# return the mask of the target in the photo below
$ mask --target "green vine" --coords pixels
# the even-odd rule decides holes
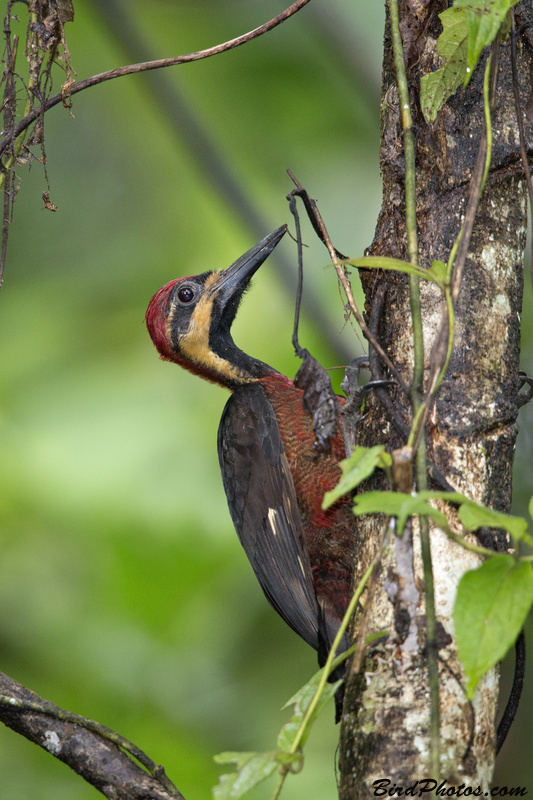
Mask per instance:
[[[302,749],[310,734],[313,724],[324,705],[332,698],[343,680],[328,684],[328,678],[335,668],[342,664],[356,650],[356,644],[339,655],[335,654],[377,563],[377,559],[374,559],[359,583],[353,595],[331,649],[324,667],[287,702],[284,707],[294,706],[293,716],[282,728],[277,739],[277,747],[274,751],[260,752],[225,752],[215,756],[215,762],[222,764],[234,763],[237,767],[234,772],[221,775],[218,784],[213,790],[214,800],[232,800],[240,797],[259,783],[278,771],[280,775],[271,800],[277,800],[288,774],[301,771],[303,764],[303,754]],[[367,638],[366,643],[387,634],[381,631]]]
[[[410,108],[409,91],[407,79],[397,0],[389,0],[389,7],[395,68],[402,122],[405,164],[405,182],[406,230],[409,258],[411,265],[418,267],[419,263],[417,234],[415,145]],[[427,519],[420,518],[420,536],[425,592],[426,630],[426,646],[428,662],[428,677],[430,696],[430,750],[429,765],[431,777],[438,779],[440,772],[440,712],[436,616],[431,549]],[[409,275],[409,290],[413,340],[413,373],[410,396],[415,421],[422,404],[422,391],[424,375],[424,347],[419,278],[415,275]],[[425,435],[421,426],[415,453],[417,491],[424,491],[427,487],[427,469]]]

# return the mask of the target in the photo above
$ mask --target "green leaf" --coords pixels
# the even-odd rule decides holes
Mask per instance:
[[[533,547],[533,537],[527,533],[527,522],[524,518],[513,516],[491,509],[476,502],[459,493],[453,492],[423,492],[419,494],[427,499],[433,497],[449,501],[459,505],[459,516],[464,526],[469,530],[474,531],[481,527],[494,527],[508,531],[516,541],[524,541]]]
[[[420,99],[421,109],[425,119],[429,123],[435,120],[439,111],[450,97],[464,81],[466,73],[469,31],[466,14],[461,8],[450,8],[438,15],[443,27],[436,45],[438,54],[445,59],[445,64],[437,70],[422,77],[420,89]]]
[[[448,274],[447,265],[443,261],[437,260],[433,260],[431,268],[431,272],[436,276],[436,280],[441,286],[445,285],[448,280]]]
[[[508,531],[516,540],[528,539],[527,532],[527,521],[523,518],[511,516],[477,504],[470,500],[461,505],[459,509],[459,516],[464,526],[470,530],[476,530],[480,527],[495,527]]]
[[[298,720],[291,720],[282,727],[277,739],[277,744],[281,751],[289,752],[298,733],[300,726],[301,718]]]
[[[486,507],[457,492],[445,492],[423,491],[415,495],[393,492],[369,492],[354,497],[354,514],[359,515],[377,513],[394,516],[398,519],[398,532],[401,533],[408,517],[416,514],[428,516],[443,530],[448,530],[446,515],[428,503],[432,500],[442,500],[454,503],[459,506],[458,512],[460,520],[468,530],[474,531],[481,527],[493,527],[508,531],[516,542],[523,541],[533,547],[533,537],[527,533],[527,521],[523,518],[509,515]],[[533,514],[533,497],[530,502],[530,514]]]
[[[413,515],[421,515],[431,517],[439,527],[447,528],[447,521],[444,514],[427,503],[426,498],[427,493],[422,493],[415,495],[397,492],[385,492],[375,491],[356,496],[354,500],[354,514],[359,515],[377,513],[393,516],[397,518],[398,533],[401,534],[408,518]]]
[[[376,256],[367,256],[359,258],[345,260],[340,263],[352,265],[357,268],[374,269],[380,269],[392,271],[398,271],[403,273],[415,275],[420,278],[428,281],[435,282],[435,275],[429,270],[418,267],[402,260],[388,257]]]
[[[465,573],[459,583],[454,610],[454,620],[458,653],[464,669],[467,681],[467,697],[471,699],[480,678],[504,656],[518,636],[533,601],[533,571],[529,562],[519,561],[508,555],[497,555],[487,561],[477,569]]]
[[[224,752],[215,756],[214,760],[218,763],[236,763],[237,771],[233,773],[224,774],[219,777],[219,782],[213,789],[213,797],[217,800],[232,800],[240,797],[256,785],[271,775],[279,767],[273,752]]]
[[[316,693],[324,671],[320,669],[283,707],[294,706],[292,718],[282,728],[277,740],[277,750],[268,752],[224,752],[214,756],[215,762],[221,764],[234,763],[237,768],[235,772],[221,775],[218,783],[213,789],[214,800],[232,800],[239,798],[260,782],[266,779],[276,770],[282,768],[283,772],[299,772],[303,766],[303,755],[301,749],[307,740],[313,723],[321,709],[335,693],[343,681],[326,684],[301,736],[299,735],[305,716]],[[298,747],[291,753],[297,737],[299,736]]]
[[[283,707],[285,709],[292,705],[294,706],[293,714],[290,721],[282,728],[278,737],[277,744],[279,749],[287,751],[292,748],[295,738],[318,688],[324,670],[319,670],[312,678],[291,697]],[[300,740],[299,747],[303,747],[309,735],[312,724],[323,707],[334,695],[336,691],[342,683],[342,679],[333,683],[326,684],[309,720],[307,727]]]
[[[519,0],[455,0],[454,7],[464,9],[468,25],[468,48],[465,86],[466,86],[476,65],[482,50],[494,40],[506,18],[509,11]]]
[[[324,510],[328,508],[341,497],[354,489],[364,480],[372,474],[376,468],[389,469],[392,464],[392,458],[386,451],[384,445],[379,445],[372,448],[356,447],[350,457],[340,462],[342,473],[341,479],[335,488],[325,494],[322,506]]]

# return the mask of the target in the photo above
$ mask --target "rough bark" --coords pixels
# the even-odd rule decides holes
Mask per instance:
[[[456,310],[456,330],[453,360],[427,425],[428,457],[454,488],[487,505],[508,512],[511,499],[511,474],[516,431],[522,268],[526,226],[526,185],[522,168],[512,88],[509,42],[500,46],[496,105],[493,117],[494,144],[491,170],[477,215]],[[340,748],[340,797],[344,800],[374,796],[374,781],[384,779],[404,788],[429,778],[429,712],[423,585],[417,530],[413,530],[413,559],[408,541],[393,537],[383,557],[379,578],[366,606],[366,632],[388,630],[389,636],[367,650],[360,671],[353,670],[348,680]],[[434,259],[446,260],[464,217],[470,180],[484,123],[482,93],[484,58],[467,88],[458,90],[432,125],[426,125],[419,108],[420,76],[441,66],[434,46],[441,29],[437,14],[449,5],[445,2],[404,2],[402,30],[417,143],[417,208],[421,265],[428,268]],[[431,546],[436,587],[441,719],[441,778],[451,785],[489,788],[495,757],[495,724],[498,695],[498,672],[495,668],[482,679],[471,705],[465,698],[462,673],[453,641],[452,608],[460,575],[479,564],[478,557],[449,541],[439,530],[431,530]],[[407,258],[406,247],[402,134],[389,31],[387,26],[383,72],[381,168],[384,188],[382,208],[370,254]],[[378,274],[369,271],[361,274],[368,317],[377,318],[378,338],[408,381],[412,370],[412,338],[407,281],[399,273]],[[357,429],[358,443],[369,446],[383,441],[391,448],[404,444],[383,406],[371,396],[363,431]],[[427,379],[431,349],[440,326],[444,307],[439,289],[422,281],[421,290]],[[527,45],[518,43],[522,98],[526,99],[531,53]],[[377,542],[385,521],[363,521],[359,536],[368,545]],[[394,401],[407,425],[409,415],[404,397],[393,391]],[[501,549],[507,546],[506,539],[487,533],[483,543]],[[384,299],[378,315],[375,304],[378,297]],[[414,560],[414,578],[409,574]]]
[[[11,702],[0,702],[0,720],[8,727],[32,741],[66,764],[110,800],[186,800],[166,777],[161,766],[157,769],[158,775],[150,775],[113,741],[102,734],[103,726],[78,718],[79,722],[74,721],[74,715],[43,699],[4,674],[0,672],[0,693],[3,698],[11,698]],[[100,731],[88,729],[87,724],[97,725]],[[140,758],[146,759],[143,753],[132,745]],[[108,729],[108,734],[116,739],[121,738]]]

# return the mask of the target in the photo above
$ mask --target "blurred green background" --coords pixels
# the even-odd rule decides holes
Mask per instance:
[[[279,708],[315,670],[315,654],[272,613],[259,590],[232,528],[218,471],[215,434],[227,393],[158,360],[142,321],[150,296],[169,279],[228,264],[264,235],[289,219],[285,195],[293,188],[284,170],[290,168],[318,201],[335,244],[343,251],[358,256],[371,241],[381,195],[378,166],[380,61],[384,11],[380,2],[332,0],[315,2],[267,36],[216,58],[147,75],[125,77],[75,96],[72,115],[59,106],[46,115],[46,147],[54,213],[43,210],[42,193],[47,187],[40,164],[18,170],[22,183],[15,203],[0,316],[3,374],[1,390],[2,565],[0,587],[0,668],[54,703],[103,722],[128,737],[162,765],[188,800],[207,797],[220,772],[211,757],[222,750],[271,749],[287,714]],[[282,11],[286,3],[272,0],[163,0],[75,1],[75,22],[66,26],[67,38],[79,79],[126,63],[196,51],[248,31]],[[292,376],[298,367],[291,348],[295,247],[286,239],[256,278],[233,331],[245,349]],[[50,756],[2,726],[0,730],[0,800],[86,800],[102,796]],[[306,310],[300,340],[328,365],[339,365],[362,350],[359,337],[343,321],[342,305],[326,252],[313,244],[307,254]],[[337,736],[332,711],[322,715],[309,742],[304,772],[286,782],[285,798],[335,798],[334,756]],[[497,782],[533,787],[533,771],[524,754],[531,749],[532,668],[528,668],[530,688],[498,765]],[[532,410],[525,408],[517,460],[516,510],[524,513],[531,488]],[[525,314],[523,369],[533,372],[531,313]],[[270,797],[272,783],[255,791],[255,799]]]

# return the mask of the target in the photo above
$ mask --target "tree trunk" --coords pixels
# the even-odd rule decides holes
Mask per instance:
[[[367,647],[359,672],[354,668],[348,679],[340,749],[340,797],[344,800],[374,796],[376,780],[405,788],[425,779],[447,780],[447,785],[489,788],[494,763],[498,673],[495,668],[481,680],[471,704],[465,697],[463,676],[455,649],[452,610],[458,582],[464,571],[480,565],[479,557],[451,542],[441,531],[431,527],[431,542],[437,611],[441,726],[441,775],[431,775],[429,759],[429,731],[430,711],[425,629],[423,579],[417,528],[413,529],[411,550],[408,530],[402,540],[393,536],[383,555],[379,577],[365,607],[365,633],[386,630],[389,637]],[[456,326],[453,358],[426,427],[428,458],[452,487],[489,507],[509,512],[511,497],[511,473],[516,433],[523,253],[526,233],[526,186],[521,159],[512,85],[510,45],[508,40],[500,45],[492,128],[494,137],[491,169],[478,211],[455,311]],[[442,29],[437,15],[449,5],[445,2],[406,3],[400,11],[417,151],[417,210],[421,267],[430,267],[434,258],[446,262],[464,217],[471,178],[484,125],[483,76],[486,57],[482,58],[466,89],[460,88],[430,126],[424,121],[419,104],[420,76],[442,65],[434,44]],[[370,254],[408,259],[406,244],[402,131],[389,25],[387,20],[382,90],[382,138],[380,158],[384,189],[382,207]],[[376,326],[378,338],[408,382],[412,371],[412,336],[407,279],[398,273],[361,272],[369,324]],[[357,428],[358,443],[368,446],[383,442],[394,448],[405,443],[375,395],[370,397],[363,430]],[[435,285],[421,281],[426,379],[429,372],[431,351],[445,311],[441,293]],[[529,47],[518,41],[518,65],[522,98],[526,99],[531,53]],[[364,520],[360,525],[360,540],[376,544],[386,521]],[[406,401],[397,389],[389,392],[406,425],[408,421]],[[508,546],[505,537],[485,533],[483,544],[501,549]]]

